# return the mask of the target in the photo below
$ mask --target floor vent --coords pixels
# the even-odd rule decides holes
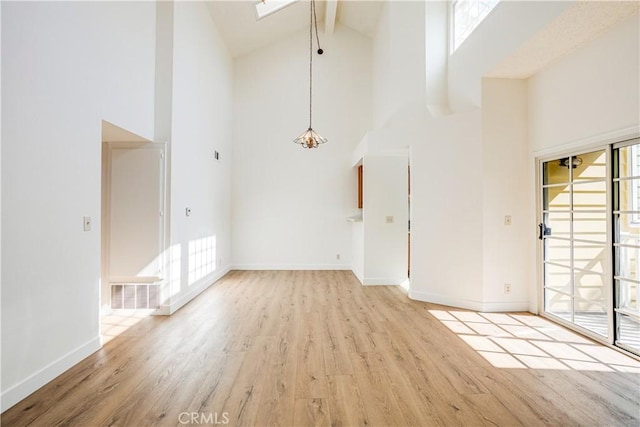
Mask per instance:
[[[112,284],[111,289],[111,309],[157,309],[159,306],[159,299],[160,285],[156,284],[136,283],[128,283],[123,284]]]

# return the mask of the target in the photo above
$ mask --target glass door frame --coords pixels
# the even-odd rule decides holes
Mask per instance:
[[[537,239],[538,313],[539,315],[583,334],[594,340],[614,347],[615,336],[613,314],[613,251],[612,218],[612,143],[600,143],[598,144],[557,152],[536,158],[536,224],[544,223],[544,199],[543,195],[544,187],[544,178],[543,167],[546,162],[579,156],[596,151],[604,150],[606,154],[606,221],[607,225],[605,266],[603,274],[605,278],[605,308],[607,319],[607,337],[598,334],[574,322],[571,322],[545,310],[545,286],[544,239]],[[572,267],[571,272],[572,300],[572,317],[575,310],[575,279],[573,275],[574,271]],[[570,181],[572,194],[573,180]]]
[[[611,319],[614,329],[614,333],[612,345],[616,348],[622,349],[637,356],[640,356],[640,352],[638,349],[617,341],[619,338],[618,334],[619,326],[616,322],[619,302],[619,287],[615,285],[618,278],[616,275],[617,262],[616,255],[617,239],[612,242],[612,265],[614,269],[611,276],[612,288],[611,296],[612,300],[611,307],[612,311]],[[611,149],[612,153],[617,151],[622,148],[629,147],[636,145],[640,145],[640,137],[635,137],[611,144]],[[619,216],[628,213],[624,211],[621,211],[619,206],[616,208],[614,200],[615,195],[612,187],[611,201],[612,205],[611,214],[612,218],[610,227],[612,234],[617,232],[614,219],[615,214]],[[612,176],[611,181],[613,187],[615,178],[619,182],[623,182],[630,178],[623,178],[614,176],[614,164],[620,160],[612,158],[611,169]],[[620,174],[619,165],[618,163],[618,175]],[[615,208],[617,213],[613,213]]]

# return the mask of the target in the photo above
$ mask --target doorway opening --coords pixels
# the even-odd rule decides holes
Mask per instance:
[[[165,145],[152,142],[107,122],[103,122],[102,153],[102,263],[101,307],[103,315],[124,315],[128,323],[132,311],[154,312],[160,307],[162,299],[161,293],[165,267]]]

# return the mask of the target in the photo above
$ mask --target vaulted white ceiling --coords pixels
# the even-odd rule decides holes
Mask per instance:
[[[309,2],[305,0],[299,0],[279,11],[260,20],[256,20],[255,7],[256,0],[229,0],[227,1],[208,1],[207,4],[212,17],[218,28],[224,41],[233,57],[240,56],[270,44],[308,27],[309,23]],[[369,37],[373,36],[381,9],[383,5],[383,1],[333,0],[316,0],[316,9],[319,27],[325,30],[325,14],[327,18],[327,30],[331,31],[333,23],[338,22]]]

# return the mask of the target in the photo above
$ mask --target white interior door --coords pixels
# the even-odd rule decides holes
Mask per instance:
[[[164,227],[163,222],[164,188],[164,146],[160,144],[151,144],[131,145],[114,143],[110,147],[109,235],[109,283],[142,283],[157,282],[162,279],[163,265]]]

